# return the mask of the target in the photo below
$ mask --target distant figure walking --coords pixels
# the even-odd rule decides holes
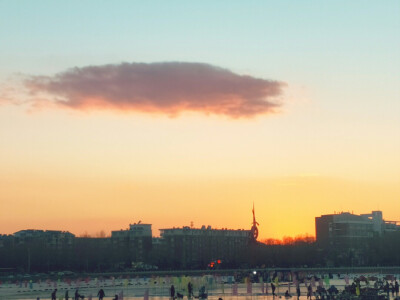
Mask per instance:
[[[188,298],[191,298],[193,295],[193,286],[190,281],[188,284]]]
[[[395,283],[394,287],[395,285],[395,289],[396,297],[400,296],[399,295],[399,284],[397,280],[396,279]]]
[[[69,300],[69,294],[68,289],[65,293],[65,300]]]
[[[84,299],[84,296],[79,294],[79,293],[78,289],[76,289],[74,297],[74,300]]]
[[[97,297],[98,295],[99,300],[103,300],[103,299],[105,295],[105,293],[103,289],[100,289],[98,292]]]
[[[275,296],[276,294],[275,293],[275,289],[276,289],[275,285],[271,282],[272,295]]]
[[[175,297],[175,289],[174,285],[171,285],[170,292],[170,296],[173,300]]]
[[[356,296],[359,297],[361,293],[361,290],[360,281],[357,281],[356,286]]]
[[[207,299],[208,297],[208,293],[207,295],[205,286],[202,286],[199,290],[199,294],[198,298],[201,299]]]
[[[307,299],[311,299],[312,295],[312,287],[310,283],[307,289]]]
[[[300,286],[298,283],[296,286],[296,290],[297,298],[298,300],[301,294],[300,287]]]
[[[389,284],[386,280],[386,282],[383,289],[384,289],[384,293],[385,291],[387,295],[388,300],[389,299],[390,287],[389,289]]]
[[[56,296],[57,290],[56,288],[51,294],[51,300],[56,300]]]

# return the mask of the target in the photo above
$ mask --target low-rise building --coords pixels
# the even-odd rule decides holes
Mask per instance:
[[[400,227],[396,221],[385,221],[381,211],[373,211],[369,214],[364,214],[358,215],[348,212],[344,212],[320,216],[315,218],[316,240],[317,243],[322,246],[355,246],[374,236],[378,235],[378,236],[386,232],[400,230]]]
[[[371,252],[374,237],[379,237],[389,232],[396,231],[400,231],[400,227],[396,221],[388,221],[384,220],[381,211],[372,211],[371,213],[358,215],[347,212],[343,212],[315,217],[316,242],[320,249],[326,251],[325,257],[327,261],[331,260],[335,260],[337,264],[343,263],[349,265],[357,264],[362,265],[368,263],[366,254]]]
[[[15,239],[16,244],[21,245],[34,242],[43,243],[47,247],[54,249],[60,249],[71,248],[75,239],[75,235],[67,231],[43,230],[28,229],[26,230],[22,230],[14,233],[13,235]]]

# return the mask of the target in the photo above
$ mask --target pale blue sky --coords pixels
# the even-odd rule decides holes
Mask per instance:
[[[75,66],[97,65],[122,62],[143,62],[176,61],[204,62],[227,68],[239,73],[287,82],[289,86],[290,101],[301,98],[314,101],[319,114],[325,121],[331,119],[334,124],[341,118],[352,122],[356,119],[362,122],[379,123],[383,131],[400,125],[398,115],[400,111],[400,1],[154,1],[4,1],[0,2],[0,76],[4,78],[16,72],[39,75],[53,74]],[[304,95],[298,95],[299,90],[304,91]]]
[[[371,97],[390,96],[399,96],[398,77],[400,45],[400,2],[394,1],[170,1],[0,1],[0,72],[2,76],[17,72],[39,74],[51,74],[70,67],[121,62],[189,61],[209,63],[228,68],[236,72],[285,81],[293,85],[304,85],[316,91],[333,91],[333,97],[327,102],[333,110],[347,94],[359,100],[344,99],[347,105],[355,104],[380,109],[376,103],[369,103]],[[345,90],[345,95],[337,90]]]
[[[300,77],[298,67],[303,68],[303,77],[312,76],[322,68],[338,72],[338,64],[343,65],[342,71],[351,71],[355,66],[380,71],[388,70],[399,61],[397,53],[400,47],[399,16],[400,5],[398,1],[203,1],[117,1],[0,1],[0,53],[3,70],[18,71],[25,69],[45,72],[57,67],[135,60],[140,61],[204,61],[234,69],[251,71],[260,75]],[[40,65],[40,60],[50,58],[52,64]],[[22,62],[28,63],[24,68]]]

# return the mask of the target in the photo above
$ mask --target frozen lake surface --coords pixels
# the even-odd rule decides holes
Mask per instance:
[[[119,299],[130,300],[142,300],[147,293],[150,300],[169,300],[170,287],[173,283],[176,291],[184,295],[183,300],[187,300],[187,283],[190,281],[193,285],[194,296],[198,295],[198,291],[200,287],[204,286],[208,295],[208,300],[217,300],[221,298],[225,300],[266,300],[273,299],[270,283],[254,283],[250,284],[244,283],[233,284],[233,276],[214,276],[208,275],[199,277],[168,277],[128,278],[87,278],[79,280],[62,279],[53,281],[49,280],[30,282],[26,280],[23,282],[3,282],[0,286],[0,299],[15,300],[35,300],[39,297],[40,300],[47,300],[51,299],[51,293],[57,287],[57,300],[65,300],[65,292],[68,291],[69,295],[69,299],[73,299],[76,288],[78,288],[80,294],[85,296],[85,299],[98,299],[97,294],[100,288],[104,289],[106,296],[103,300],[109,300],[113,299],[115,295],[120,295]],[[329,281],[315,282],[307,280],[307,285],[312,283],[314,292],[319,284],[327,288],[331,285],[335,285],[339,291],[342,291],[348,283],[351,284],[354,278],[358,278],[360,274],[349,274],[345,276],[347,277],[334,275]],[[275,293],[279,295],[274,299],[286,299],[282,296],[288,290],[290,294],[294,296],[296,292],[294,283],[282,280],[277,286]],[[300,283],[301,295],[300,299],[306,299],[307,288],[305,283]],[[367,276],[373,276],[383,280],[387,276],[384,274],[361,274]],[[390,276],[399,278],[399,274],[393,274]],[[366,283],[362,282],[360,287],[366,287]],[[373,286],[374,282],[370,280],[369,285]],[[318,274],[319,278],[324,275]],[[297,299],[296,296],[291,299]]]

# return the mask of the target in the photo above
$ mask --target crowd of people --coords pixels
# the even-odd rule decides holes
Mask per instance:
[[[65,295],[64,298],[66,300],[78,300],[85,299],[85,296],[79,293],[79,289],[76,289],[73,297],[70,297],[69,294],[69,290],[65,291]],[[105,293],[103,289],[100,289],[97,294],[97,296],[99,300],[103,300],[105,296]],[[54,289],[52,293],[51,294],[51,300],[57,300],[57,289]],[[116,294],[112,300],[118,300],[119,298],[118,294],[117,296]],[[89,295],[88,300],[92,300],[93,299],[93,295]],[[40,300],[39,296],[36,300]]]
[[[362,289],[361,286],[361,282],[359,279],[355,279],[351,285],[346,286],[344,290],[340,293],[336,286],[332,285],[327,289],[322,286],[317,286],[314,292],[312,285],[310,284],[307,286],[306,299],[312,299],[312,297],[323,300],[328,299],[350,299],[351,296],[363,299],[386,299],[390,299],[390,292],[393,299],[399,299],[399,284],[397,280],[393,282],[389,283],[388,281],[384,282],[380,281],[376,281],[371,288],[367,282],[367,286]],[[298,300],[301,295],[300,286],[297,282],[296,287],[296,294]],[[283,297],[287,298],[291,298],[292,296],[287,289]],[[271,283],[272,293],[273,296],[276,296],[275,291],[275,287],[273,283]],[[386,298],[378,297],[383,292],[386,294]]]
[[[205,286],[203,286],[199,289],[199,293],[198,296],[195,296],[193,292],[193,284],[190,282],[188,282],[187,287],[187,297],[189,298],[193,298],[206,299],[208,296],[206,292]],[[171,285],[170,290],[170,298],[173,300],[179,299],[183,299],[184,295],[178,292],[176,292],[174,285]]]
[[[311,283],[308,284],[306,292],[306,299],[326,299],[342,299],[343,296],[347,295],[359,297],[371,295],[377,295],[380,293],[386,294],[386,298],[390,300],[390,294],[391,292],[392,298],[399,299],[399,284],[397,279],[391,281],[393,282],[376,280],[372,287],[367,280],[366,285],[362,290],[361,285],[361,280],[357,277],[353,282],[353,283],[346,286],[344,290],[340,293],[339,292],[335,285],[330,285],[329,288],[325,288],[321,285],[314,289]],[[198,295],[194,296],[193,285],[190,281],[187,285],[187,299],[193,298],[204,299],[208,297],[205,286],[201,286],[199,290]],[[69,297],[69,290],[65,291],[64,300],[80,300],[85,298],[85,295],[80,294],[79,289],[76,289],[73,297]],[[175,290],[174,284],[170,286],[170,300],[183,299],[185,295]],[[296,287],[296,295],[298,300],[301,295],[300,282],[297,281],[295,285]],[[105,296],[104,290],[100,289],[97,294],[98,300],[103,300]],[[276,286],[273,281],[270,283],[273,297],[278,296],[276,293]],[[51,295],[51,300],[57,300],[57,289],[54,289]],[[286,299],[293,297],[287,289],[284,295]],[[115,294],[113,300],[118,300],[119,296]],[[89,295],[87,299],[92,300],[93,296]],[[41,300],[38,297],[37,300]]]

